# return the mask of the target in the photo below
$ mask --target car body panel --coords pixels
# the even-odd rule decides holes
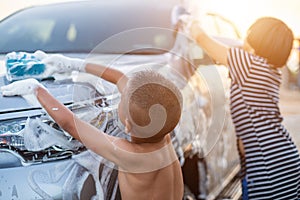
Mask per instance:
[[[127,0],[107,1],[76,2],[45,6],[32,16],[45,16],[35,18],[44,19],[57,13],[57,17],[62,16],[60,9],[72,14],[67,19],[73,18],[74,22],[60,26],[65,34],[60,33],[55,27],[49,40],[39,41],[24,41],[24,36],[16,39],[13,43],[22,43],[23,46],[15,46],[10,43],[0,42],[0,47],[8,46],[7,52],[2,48],[0,71],[0,86],[9,84],[5,76],[5,54],[11,51],[20,51],[33,52],[37,48],[49,54],[58,53],[71,57],[84,59],[88,61],[116,68],[126,73],[139,69],[152,67],[175,83],[182,92],[184,100],[182,111],[182,117],[179,124],[172,133],[172,141],[179,159],[182,165],[189,161],[189,157],[197,157],[199,177],[192,177],[199,180],[199,187],[197,192],[206,197],[224,187],[223,182],[234,167],[238,165],[236,149],[228,105],[228,78],[226,73],[220,73],[212,59],[198,46],[181,33],[175,31],[171,19],[172,8],[181,2],[173,0],[168,0],[164,2]],[[50,196],[56,199],[89,199],[94,195],[104,195],[104,199],[116,199],[118,195],[117,170],[116,166],[82,147],[68,149],[55,145],[39,151],[27,151],[19,136],[28,122],[39,119],[51,127],[58,137],[67,134],[57,127],[41,107],[31,105],[20,96],[8,97],[0,96],[0,186],[6,191],[1,193],[4,198],[46,199]],[[120,127],[116,111],[119,100],[119,94],[115,86],[101,79],[96,79],[104,87],[100,90],[89,82],[74,81],[81,73],[73,73],[55,80],[51,77],[45,80],[40,80],[53,95],[77,114],[86,120],[87,115],[93,116],[87,119],[91,123],[108,134],[129,139]],[[76,29],[77,20],[83,20],[85,14],[102,11],[106,10],[101,14],[106,15],[100,22],[96,17],[99,13],[90,15],[89,19],[101,24],[101,28],[94,27],[96,31],[92,33],[93,27],[82,29]],[[22,10],[0,22],[0,26],[12,17],[19,15],[27,11],[26,16],[30,16],[30,9]],[[107,22],[118,22],[115,32],[104,32],[111,27]],[[8,131],[13,124],[22,124],[21,128],[14,131]],[[89,38],[85,49],[75,48],[84,44],[82,38]],[[97,33],[104,33],[102,40],[92,40]],[[121,23],[123,15],[130,15],[128,23]],[[74,42],[67,46],[65,42],[73,38]],[[68,136],[66,143],[74,140]],[[73,12],[65,10],[73,8],[77,8]],[[17,21],[16,27],[24,25]],[[8,137],[16,139],[9,143]],[[97,116],[90,114],[96,110]],[[95,8],[89,10],[88,5]],[[84,9],[89,11],[78,12]],[[157,17],[154,13],[160,13]],[[149,38],[155,39],[149,42]]]

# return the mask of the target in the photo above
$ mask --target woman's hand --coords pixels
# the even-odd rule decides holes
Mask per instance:
[[[228,47],[224,44],[218,41],[214,38],[207,34],[203,28],[202,29],[201,23],[198,19],[194,18],[190,18],[188,23],[187,25],[188,33],[202,49],[214,60],[218,63],[223,65],[227,65],[227,55]]]
[[[194,20],[190,22],[189,31],[190,35],[193,39],[197,41],[197,40],[201,38],[198,38],[202,36],[200,35],[204,33],[204,32],[201,26],[201,24],[199,20],[193,19]]]

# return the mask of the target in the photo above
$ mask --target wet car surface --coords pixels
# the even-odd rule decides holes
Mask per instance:
[[[215,64],[201,49],[182,34],[176,32],[171,21],[172,9],[181,2],[172,0],[160,4],[131,1],[124,7],[124,1],[99,2],[99,1],[67,3],[33,7],[16,13],[0,22],[0,36],[5,39],[0,42],[2,61],[6,54],[15,51],[33,52],[37,50],[42,50],[49,54],[60,53],[70,57],[76,57],[117,68],[125,72],[148,67],[154,68],[172,80],[181,90],[184,98],[183,113],[179,124],[171,134],[173,143],[182,166],[186,185],[196,198],[208,198],[209,194],[216,193],[221,189],[224,180],[238,164],[234,136],[227,105],[227,79],[220,76],[220,71],[216,69]],[[66,133],[38,106],[32,106],[22,97],[4,97],[0,95],[0,171],[1,199],[118,199],[117,166],[90,151]],[[50,77],[40,81],[53,95],[67,106],[82,119],[111,135],[128,138],[120,127],[116,112],[119,96],[115,87],[99,78],[95,79],[81,74],[74,73],[57,77]],[[44,136],[39,138],[43,145],[34,144],[25,134],[29,134]],[[0,86],[10,84],[4,73],[0,78]],[[122,24],[123,16],[128,16]],[[193,172],[192,177],[187,172]]]

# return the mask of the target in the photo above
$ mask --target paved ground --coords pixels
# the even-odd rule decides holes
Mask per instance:
[[[297,145],[299,150],[300,150],[300,90],[287,90],[282,89],[281,91],[280,98],[280,106],[281,112],[284,118],[283,122],[286,127],[290,133]]]

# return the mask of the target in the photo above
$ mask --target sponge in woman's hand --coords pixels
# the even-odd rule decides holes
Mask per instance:
[[[46,71],[46,66],[41,60],[48,56],[47,55],[47,54],[42,51],[37,51],[33,53],[21,52],[12,52],[7,54],[5,59],[6,63],[6,72],[7,70],[6,76],[9,81],[19,80],[29,78],[45,78],[44,75],[45,69]]]

